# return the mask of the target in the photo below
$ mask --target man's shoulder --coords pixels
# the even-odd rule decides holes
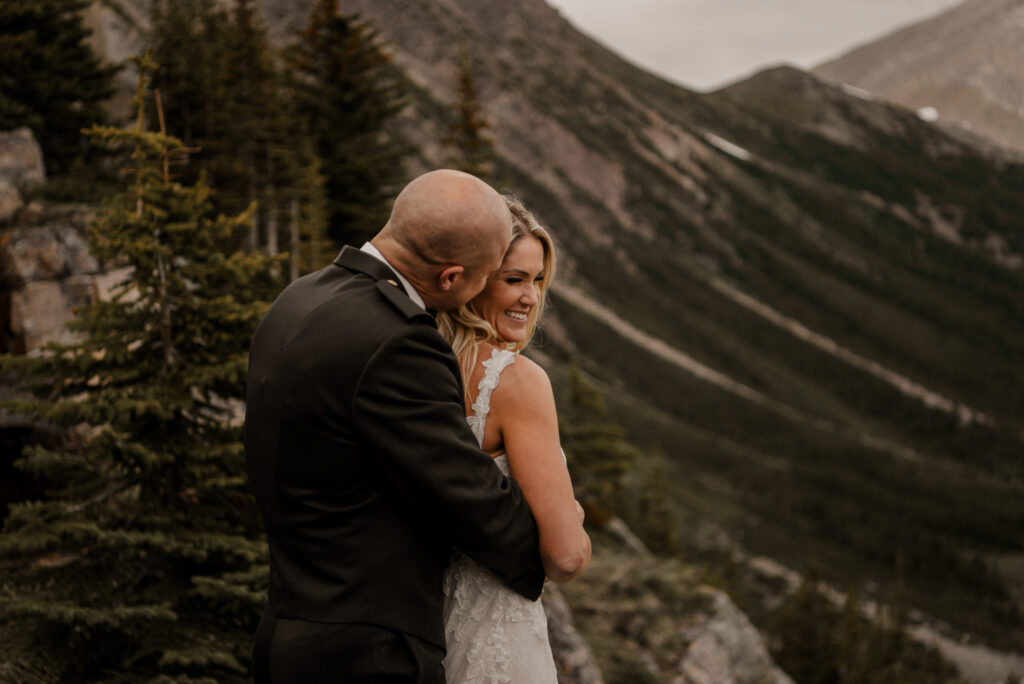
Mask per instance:
[[[275,305],[288,310],[304,311],[310,316],[320,319],[331,327],[342,326],[348,335],[373,331],[384,333],[407,324],[425,325],[436,328],[434,317],[411,301],[394,279],[377,279],[367,274],[351,270],[337,264],[331,264],[321,270],[298,279],[286,288]]]

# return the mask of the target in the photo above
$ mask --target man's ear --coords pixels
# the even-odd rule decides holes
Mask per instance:
[[[465,270],[463,266],[459,265],[453,265],[447,267],[441,271],[438,277],[438,284],[441,291],[450,291],[457,281],[459,276],[463,274]]]

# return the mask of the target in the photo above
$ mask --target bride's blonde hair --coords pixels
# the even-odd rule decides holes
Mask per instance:
[[[477,360],[477,351],[481,343],[497,344],[497,334],[492,325],[473,310],[473,301],[450,311],[439,313],[437,317],[439,332],[450,342],[459,362],[463,379],[464,391],[468,398],[469,391],[468,384]],[[532,308],[527,318],[527,335],[523,340],[505,345],[507,349],[518,351],[527,346],[537,327],[545,306],[546,294],[555,274],[556,260],[552,238],[519,199],[510,195],[502,195],[513,218],[513,237],[509,249],[521,238],[530,235],[539,240],[543,249],[543,268],[544,278],[540,284],[537,305]]]

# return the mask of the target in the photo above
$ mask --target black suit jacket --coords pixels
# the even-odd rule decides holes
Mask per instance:
[[[278,617],[323,622],[365,623],[399,630],[443,646],[442,578],[453,544],[497,573],[511,588],[533,600],[539,596],[543,583],[536,526],[517,484],[504,476],[480,448],[466,423],[461,380],[455,355],[436,329],[435,320],[407,297],[388,265],[352,247],[345,247],[332,265],[291,283],[272,305],[256,331],[251,347],[244,435],[248,473],[266,528],[270,554],[269,604]]]

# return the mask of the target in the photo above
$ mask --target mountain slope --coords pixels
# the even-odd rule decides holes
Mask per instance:
[[[829,80],[852,85],[911,108],[934,107],[938,112],[939,120],[966,127],[1001,144],[1024,151],[1024,74],[1019,67],[1024,61],[1024,3],[1020,0],[971,0],[938,16],[898,31],[817,67],[813,72]]]
[[[792,69],[772,70],[717,94],[698,96],[642,73],[577,33],[541,1],[517,4],[354,2],[395,47],[395,60],[422,91],[408,130],[422,144],[426,165],[443,161],[436,111],[453,98],[455,52],[465,44],[475,58],[486,112],[492,121],[502,177],[529,202],[560,240],[571,286],[667,349],[673,349],[744,389],[738,392],[652,352],[562,290],[556,290],[553,328],[545,352],[559,359],[575,353],[617,398],[618,410],[636,442],[660,445],[675,466],[677,501],[693,516],[716,521],[746,545],[800,567],[813,554],[849,583],[907,575],[919,606],[970,629],[997,634],[1020,620],[1000,615],[1007,605],[1005,585],[987,572],[1021,551],[1021,428],[1024,315],[1020,255],[1024,248],[1024,204],[1019,195],[1024,168],[1000,162],[897,108],[863,100]]]
[[[571,355],[602,385],[634,444],[663,450],[686,534],[713,525],[746,548],[802,570],[815,561],[832,581],[886,598],[889,587],[904,586],[913,606],[1002,647],[1024,642],[1024,508],[1018,504],[1024,494],[1024,269],[1024,167],[981,150],[900,108],[860,97],[793,69],[774,69],[708,96],[692,93],[645,74],[579,33],[541,0],[489,4],[465,0],[350,0],[344,8],[361,11],[390,44],[416,95],[398,125],[420,151],[411,173],[444,163],[444,118],[454,97],[457,56],[464,47],[471,55],[497,151],[497,183],[520,194],[559,240],[563,268],[542,347],[557,385]],[[311,2],[261,1],[277,35],[302,22]]]

